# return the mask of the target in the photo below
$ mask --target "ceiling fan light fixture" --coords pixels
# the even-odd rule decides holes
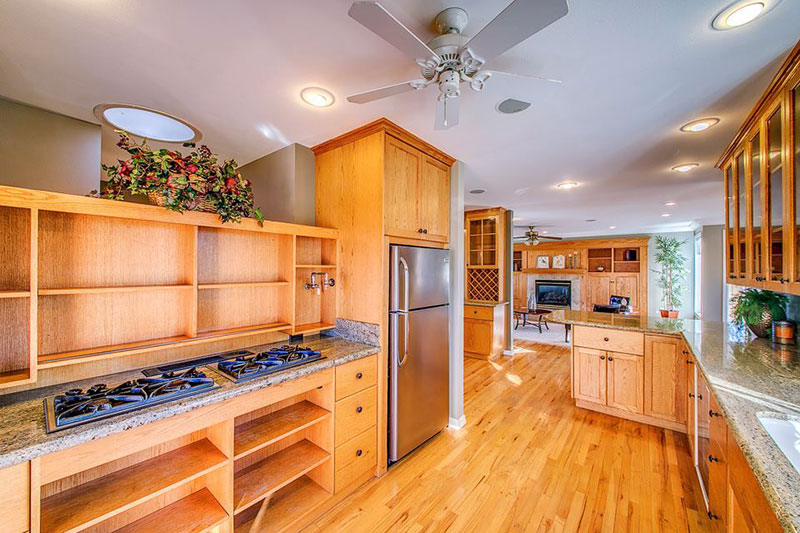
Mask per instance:
[[[94,115],[102,122],[116,129],[122,130],[133,135],[151,140],[176,143],[200,141],[202,135],[198,128],[186,121],[170,114],[148,107],[131,104],[100,104],[93,108]]]
[[[531,103],[511,98],[508,98],[498,103],[496,107],[497,111],[504,114],[513,114],[521,112],[525,110],[530,107]]]
[[[709,117],[711,118],[698,119],[685,124],[679,128],[682,132],[693,133],[701,132],[706,130],[714,126],[719,123],[720,119],[713,117]]]
[[[300,94],[302,100],[309,105],[316,107],[329,107],[334,103],[335,99],[331,92],[319,87],[307,87],[302,90]]]

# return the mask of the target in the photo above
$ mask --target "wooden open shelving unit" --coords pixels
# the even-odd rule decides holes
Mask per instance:
[[[247,218],[239,224],[222,224],[216,215],[204,213],[174,213],[159,207],[0,186],[0,243],[5,251],[0,258],[0,324],[6,333],[0,340],[0,388],[35,383],[38,371],[90,363],[107,365],[111,359],[130,358],[130,368],[138,367],[134,357],[153,352],[171,351],[166,357],[182,358],[180,349],[211,342],[230,341],[244,348],[251,337],[267,334],[313,333],[336,326],[337,286],[318,291],[304,289],[312,272],[325,272],[332,279],[337,279],[337,230],[274,222],[258,223]]]

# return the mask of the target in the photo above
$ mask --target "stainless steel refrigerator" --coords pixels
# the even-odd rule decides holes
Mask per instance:
[[[389,341],[390,347],[389,380],[389,463],[395,462],[436,434],[449,423],[449,250],[393,245],[390,249]]]

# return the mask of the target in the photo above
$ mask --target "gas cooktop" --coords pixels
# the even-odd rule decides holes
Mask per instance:
[[[229,360],[220,361],[217,365],[217,370],[234,382],[239,382],[279,372],[315,361],[324,359],[319,351],[297,345],[291,346],[287,345],[258,353],[252,352],[246,353]]]
[[[181,371],[167,372],[155,377],[145,377],[124,382],[109,389],[106,384],[97,384],[85,390],[79,389],[71,389],[62,394],[44,400],[46,431],[50,433],[85,423],[146,407],[180,399],[202,392],[217,388],[212,378],[196,368],[189,368]]]

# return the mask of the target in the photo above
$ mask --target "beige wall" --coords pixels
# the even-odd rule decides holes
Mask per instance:
[[[271,220],[313,225],[315,221],[315,163],[314,156],[310,149],[301,145],[292,144],[242,166],[240,170],[244,176],[252,182],[255,206],[261,208],[264,218]]]
[[[0,184],[82,195],[99,188],[101,171],[100,164],[100,126],[0,98]]]

